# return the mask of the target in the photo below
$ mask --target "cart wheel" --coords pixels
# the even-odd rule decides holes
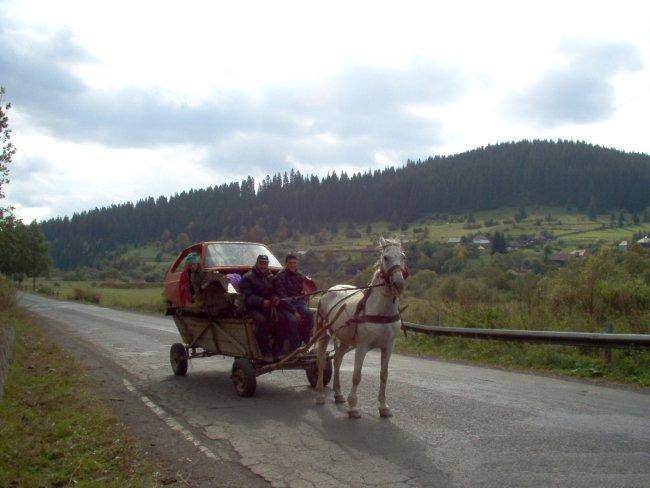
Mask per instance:
[[[242,397],[249,397],[254,395],[256,388],[256,378],[255,371],[250,361],[246,358],[236,358],[233,364],[231,377],[233,381],[233,384],[238,395]]]
[[[311,387],[316,387],[317,382],[318,378],[318,372],[317,363],[315,360],[314,363],[307,368],[305,370],[307,378]],[[327,386],[331,380],[333,371],[332,365],[332,361],[329,357],[325,363],[323,370],[323,386]]]
[[[184,345],[180,343],[175,343],[171,346],[170,353],[170,361],[172,369],[175,375],[183,376],[186,375],[188,368],[188,357],[187,352]]]

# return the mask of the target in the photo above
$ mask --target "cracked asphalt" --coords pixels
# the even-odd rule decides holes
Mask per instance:
[[[378,415],[379,354],[371,352],[366,359],[359,394],[360,420],[348,420],[345,405],[335,405],[329,388],[327,405],[317,406],[303,371],[282,371],[260,376],[255,397],[237,398],[230,379],[232,358],[215,357],[192,360],[187,377],[174,377],[169,364],[169,346],[181,339],[171,319],[21,294],[19,304],[44,320],[42,325],[90,346],[96,354],[122,368],[135,388],[175,419],[217,457],[225,478],[213,477],[209,485],[265,485],[294,487],[365,486],[426,487],[468,486],[648,487],[650,482],[650,390],[599,385],[585,382],[395,355],[391,359],[387,396],[395,417],[381,420]],[[351,384],[352,353],[342,366],[342,381],[345,396]],[[197,459],[204,454],[195,449]],[[178,443],[184,442],[177,431]],[[125,388],[124,395],[134,395]]]

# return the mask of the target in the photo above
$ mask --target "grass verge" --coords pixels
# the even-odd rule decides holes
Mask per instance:
[[[409,333],[406,337],[400,335],[396,343],[396,351],[408,354],[453,360],[459,360],[499,367],[503,368],[563,374],[583,378],[601,378],[610,381],[634,384],[645,387],[650,386],[650,352],[612,349],[612,361],[605,361],[603,350],[597,348],[532,344],[447,337],[433,337],[415,333]]]
[[[162,285],[122,284],[119,288],[114,284],[83,281],[59,281],[38,279],[37,292],[42,294],[62,299],[82,301],[108,307],[147,313],[157,313],[162,314],[166,309],[162,294],[163,289]]]
[[[84,373],[80,365],[56,346],[45,339],[41,331],[18,310],[0,313],[0,324],[12,323],[15,331],[13,358],[6,384],[4,397],[0,402],[0,486],[85,486],[134,487],[159,486],[156,461],[140,451],[136,441],[102,401],[96,383]]]

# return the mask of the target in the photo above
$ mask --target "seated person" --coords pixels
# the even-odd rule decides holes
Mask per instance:
[[[190,252],[185,259],[185,267],[183,271],[179,282],[181,299],[183,306],[191,306],[200,300],[201,282],[200,257],[197,252]]]
[[[282,299],[288,299],[283,301],[285,308],[289,313],[287,315],[289,322],[295,323],[298,329],[299,335],[299,339],[304,343],[308,343],[313,327],[313,314],[307,306],[306,297],[303,296],[303,290],[304,276],[298,270],[298,261],[296,255],[289,253],[285,259],[285,268],[278,273],[274,280],[274,290],[278,297]]]
[[[244,296],[247,311],[256,324],[256,334],[260,351],[265,360],[273,360],[273,356],[279,356],[282,352],[282,345],[287,335],[283,333],[281,321],[274,324],[271,319],[273,315],[286,321],[287,314],[279,307],[280,301],[273,291],[273,279],[268,266],[269,261],[267,255],[259,255],[253,268],[242,277],[239,285],[240,291]],[[289,326],[289,337],[292,349],[296,348],[299,344],[296,329]],[[274,333],[274,351],[270,351],[269,339],[268,335],[272,328]]]

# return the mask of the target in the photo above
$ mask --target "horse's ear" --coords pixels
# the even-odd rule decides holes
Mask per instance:
[[[386,245],[386,241],[384,237],[382,236],[380,236],[379,240],[379,244],[381,247],[385,247]]]

